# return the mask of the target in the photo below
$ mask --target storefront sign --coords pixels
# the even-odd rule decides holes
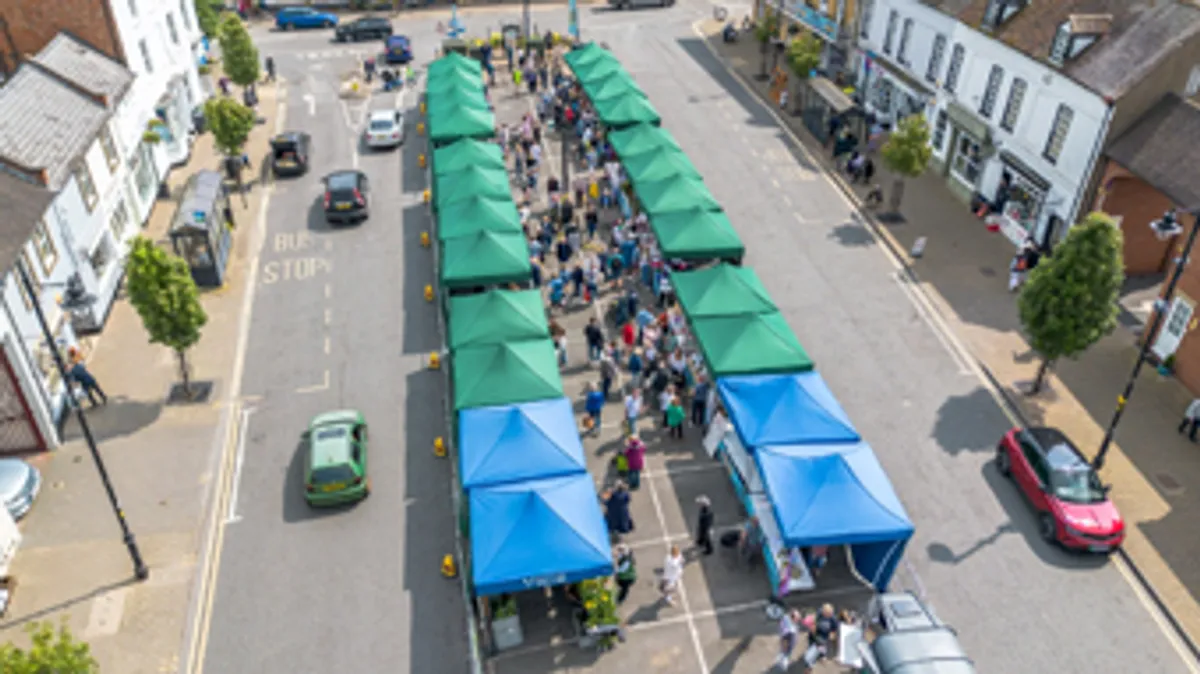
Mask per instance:
[[[553,574],[549,575],[523,578],[521,582],[526,589],[540,588],[545,587],[552,587],[566,584],[567,580],[565,574]]]
[[[805,4],[803,0],[793,0],[788,4],[787,13],[794,19],[804,24],[828,42],[836,42],[838,34],[837,22]]]
[[[1175,353],[1186,333],[1194,311],[1194,304],[1182,296],[1176,296],[1172,301],[1162,327],[1158,334],[1152,347],[1152,351],[1160,360],[1164,360]]]

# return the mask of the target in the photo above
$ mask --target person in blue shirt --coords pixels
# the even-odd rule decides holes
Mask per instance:
[[[585,391],[585,410],[591,420],[591,424],[584,434],[592,434],[599,435],[600,431],[602,410],[605,402],[605,396],[593,383],[589,382],[586,386]]]
[[[631,354],[627,366],[631,376],[631,385],[636,388],[641,384],[641,377],[644,367],[642,352],[640,348],[635,348]]]
[[[552,279],[549,284],[551,305],[554,307],[562,308],[565,298],[565,282],[563,277],[560,275]]]

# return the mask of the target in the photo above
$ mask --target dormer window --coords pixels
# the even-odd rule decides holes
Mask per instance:
[[[989,0],[982,22],[984,28],[993,30],[1002,26],[1021,10],[1029,4],[1029,0]]]
[[[1061,66],[1079,56],[1110,30],[1112,19],[1112,15],[1072,15],[1058,27],[1050,49],[1049,59],[1053,64]]]

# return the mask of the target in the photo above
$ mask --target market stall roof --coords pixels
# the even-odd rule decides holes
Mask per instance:
[[[779,312],[765,314],[744,314],[691,320],[693,331],[711,371],[718,377],[746,374],[793,373],[812,370],[814,365]]]
[[[569,51],[563,55],[563,59],[573,70],[578,67],[581,68],[595,63],[599,61],[610,60],[617,61],[616,57],[608,50],[600,46],[593,42],[588,42]]]
[[[446,55],[432,62],[427,69],[427,83],[431,83],[453,71],[462,71],[468,74],[474,74],[477,78],[482,76],[482,65],[478,60],[472,59],[455,52],[451,52]]]
[[[434,210],[440,214],[446,208],[457,202],[465,201],[475,197],[481,197],[512,202],[512,190],[507,172],[502,169],[495,169],[472,166],[453,173],[446,173],[435,176],[433,187],[433,196]]]
[[[437,236],[440,241],[473,234],[483,231],[506,233],[523,233],[519,213],[511,198],[487,196],[477,194],[447,204],[438,212],[437,223]]]
[[[611,575],[613,570],[609,537],[591,477],[585,474],[567,476],[473,489],[469,495],[471,570],[474,589],[479,596],[490,596],[564,584]]]
[[[493,113],[489,110],[460,106],[456,106],[435,111],[431,106],[429,110],[429,141],[439,144],[451,142],[463,138],[488,139],[495,135],[495,122]]]
[[[704,260],[722,259],[739,261],[745,254],[745,247],[725,213],[721,211],[689,210],[660,212],[650,218],[650,222],[665,259]]]
[[[800,374],[731,376],[718,379],[718,391],[743,447],[751,449],[767,445],[784,445],[852,443],[862,440],[849,418],[820,375],[814,371]]]
[[[656,181],[642,181],[634,183],[634,190],[645,211],[652,217],[659,214],[676,211],[721,211],[721,207],[701,179],[682,176],[676,176]]]
[[[572,404],[566,397],[505,406],[468,409],[459,412],[458,422],[461,487],[466,489],[583,473],[587,473],[586,460]]]
[[[678,176],[700,179],[703,178],[688,157],[681,151],[664,150],[632,156],[623,162],[626,173],[632,181],[653,181],[662,180]]]
[[[600,59],[588,64],[582,64],[572,69],[578,82],[586,89],[591,83],[597,83],[601,80],[615,74],[619,74],[627,77],[626,71],[619,61],[615,59]]]
[[[661,118],[655,108],[646,98],[630,94],[626,94],[606,99],[592,100],[598,119],[607,126],[613,128],[620,128],[636,124],[657,124],[661,123]]]
[[[553,344],[550,339],[538,339],[473,346],[460,349],[451,354],[455,405],[455,410],[513,404],[561,397],[563,393],[561,378]]]
[[[449,347],[452,352],[464,347],[483,344],[531,339],[542,339],[550,336],[541,294],[538,290],[513,291],[501,289],[494,289],[483,293],[451,297],[449,301],[448,337]]]
[[[879,590],[885,589],[914,530],[913,525],[872,449],[864,442],[823,445],[764,446],[757,449],[755,457],[785,545],[792,547],[852,544],[852,558],[859,573]]]
[[[615,72],[609,76],[596,80],[591,81],[584,91],[592,101],[625,96],[634,96],[646,98],[646,94],[627,73]]]
[[[778,312],[778,308],[771,298],[755,272],[750,268],[722,263],[712,267],[683,272],[672,272],[671,283],[680,304],[688,317],[693,320],[707,317]]]
[[[680,146],[669,131],[659,126],[648,124],[641,124],[618,130],[614,130],[609,133],[608,138],[622,161],[630,161],[634,156],[650,152],[657,153],[667,149],[674,151],[681,151]]]
[[[484,88],[484,82],[480,74],[461,69],[452,68],[443,71],[438,77],[430,79],[427,85],[426,92],[427,99],[432,100],[434,96],[438,96],[459,91],[466,91],[482,95]]]
[[[524,235],[485,231],[444,241],[441,245],[441,284],[450,289],[457,289],[528,282],[532,276],[531,255]]]
[[[469,109],[478,113],[491,113],[491,106],[481,92],[459,89],[454,89],[443,93],[435,94],[429,98],[425,116],[431,127],[436,126],[439,120],[461,108]]]
[[[503,158],[503,151],[496,143],[466,138],[433,150],[432,170],[435,176],[460,171],[466,168],[475,167],[487,169],[506,170],[506,165]]]

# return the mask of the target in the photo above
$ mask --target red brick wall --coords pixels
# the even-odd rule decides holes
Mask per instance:
[[[1170,241],[1159,241],[1148,226],[1150,222],[1159,218],[1172,206],[1170,200],[1153,188],[1115,163],[1108,161],[1103,174],[1094,208],[1120,218],[1124,237],[1124,258],[1126,275],[1133,276],[1163,272],[1169,262],[1167,258]]]
[[[115,28],[110,23],[106,6],[107,0],[0,0],[0,15],[8,23],[8,35],[1,36],[7,53],[10,36],[16,51],[27,56],[37,53],[59,32],[65,30],[74,34],[106,54],[124,63],[125,59]]]

